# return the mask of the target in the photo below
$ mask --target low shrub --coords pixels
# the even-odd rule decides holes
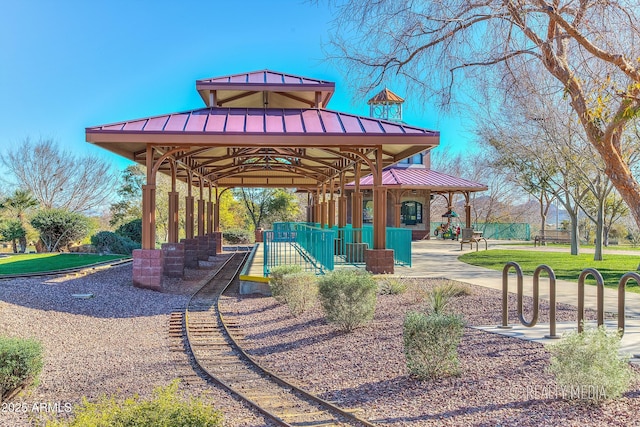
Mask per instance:
[[[271,294],[278,302],[283,304],[287,302],[283,294],[283,282],[282,280],[285,275],[304,272],[302,266],[298,265],[282,265],[274,267],[270,270],[269,277],[269,283]]]
[[[225,242],[229,244],[247,244],[252,243],[254,239],[254,235],[248,230],[244,229],[230,229],[223,232],[223,237]]]
[[[110,427],[114,426],[157,427],[181,427],[185,426],[216,427],[223,425],[223,415],[210,404],[201,399],[194,398],[186,399],[178,395],[178,381],[176,380],[166,387],[160,387],[154,390],[151,400],[144,400],[137,396],[132,397],[119,404],[114,397],[104,397],[97,403],[91,403],[85,400],[79,407],[75,408],[74,417],[69,420],[50,420],[46,423],[46,427]]]
[[[43,350],[42,346],[38,341],[31,339],[9,338],[0,336],[0,402],[11,399],[24,388],[36,383],[43,366]]]
[[[411,374],[420,379],[431,379],[458,375],[460,371],[457,349],[462,336],[464,324],[461,318],[456,315],[435,313],[427,314],[411,311],[405,317],[403,328],[403,336],[404,350],[408,369]]]
[[[608,332],[601,326],[597,328],[585,329],[582,333],[572,332],[566,335],[560,342],[547,347],[552,355],[549,370],[555,375],[556,381],[560,387],[559,393],[565,398],[573,400],[592,401],[617,398],[628,390],[634,375],[629,363],[629,357],[619,357],[620,337],[616,332]]]
[[[288,307],[293,316],[298,316],[314,305],[317,300],[318,291],[317,280],[315,275],[309,272],[298,272],[296,273],[286,274],[282,277],[281,282],[280,295]]]
[[[431,291],[427,293],[426,299],[428,304],[428,311],[435,314],[440,314],[444,313],[452,298],[466,295],[470,295],[471,291],[470,286],[451,281],[449,281],[444,284],[434,287]]]
[[[105,253],[131,255],[134,249],[138,249],[141,247],[139,243],[134,242],[130,238],[121,236],[115,233],[107,231],[100,231],[91,237],[91,242],[98,252]]]
[[[377,285],[371,274],[358,270],[336,270],[320,278],[318,291],[321,304],[328,320],[338,325],[343,331],[348,332],[369,322],[374,316],[377,297]]]
[[[406,292],[407,288],[406,284],[400,278],[392,277],[393,276],[387,277],[386,275],[377,279],[378,287],[378,295],[395,295],[402,294]]]

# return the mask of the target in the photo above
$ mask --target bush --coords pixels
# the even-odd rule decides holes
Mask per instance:
[[[115,233],[123,237],[128,238],[134,242],[141,244],[142,240],[142,219],[135,219],[122,225],[116,229]]]
[[[31,224],[39,233],[41,241],[48,252],[55,252],[66,247],[71,243],[82,240],[88,233],[89,227],[89,219],[85,216],[79,213],[71,212],[64,209],[44,209],[37,212],[35,216],[30,220]]]
[[[407,288],[406,284],[401,279],[394,277],[389,277],[383,276],[377,280],[378,284],[378,295],[397,295],[406,292]]]
[[[298,316],[308,309],[313,306],[317,299],[318,289],[316,276],[308,272],[301,272],[284,275],[281,280],[281,292],[280,294],[293,316]]]
[[[115,398],[103,398],[97,403],[91,403],[85,400],[82,405],[75,409],[75,417],[70,420],[50,420],[45,426],[50,427],[110,427],[114,426],[157,427],[179,427],[186,426],[215,427],[223,425],[223,417],[221,412],[208,403],[201,399],[192,398],[186,400],[178,396],[178,381],[176,380],[168,386],[155,389],[151,400],[143,400],[136,396],[127,399],[121,403],[116,402]]]
[[[459,374],[459,363],[457,350],[462,336],[464,324],[461,318],[455,315],[434,313],[428,314],[417,312],[408,312],[404,319],[403,333],[404,350],[408,369],[411,374],[420,379],[437,378]]]
[[[27,339],[0,337],[0,402],[11,399],[24,388],[33,383],[36,383],[43,366],[43,350],[41,344],[37,341],[31,339]]]
[[[450,303],[452,298],[466,295],[470,295],[471,291],[469,286],[451,281],[449,281],[444,284],[435,287],[428,293],[426,298],[428,303],[428,311],[435,314],[443,314],[446,308]]]
[[[272,297],[274,297],[278,302],[283,304],[286,303],[286,299],[284,295],[283,286],[283,277],[286,275],[303,272],[302,266],[298,265],[281,265],[271,269],[269,274],[270,274],[269,284]]]
[[[128,255],[131,255],[134,249],[140,248],[140,244],[137,243],[126,237],[121,236],[115,233],[107,231],[101,231],[91,237],[91,242],[98,252]]]
[[[561,342],[547,347],[552,355],[549,369],[554,375],[564,397],[570,399],[592,401],[617,398],[627,391],[634,376],[633,372],[629,364],[629,357],[619,357],[620,337],[616,332],[608,332],[601,326],[596,329],[586,329],[581,333],[574,332],[567,334]]]
[[[371,274],[357,270],[337,270],[319,279],[319,293],[321,304],[329,321],[336,323],[344,332],[349,332],[358,327],[365,324],[373,318],[375,312],[377,285]]]
[[[249,230],[241,229],[231,229],[223,232],[223,237],[225,241],[229,244],[248,244],[253,242],[254,238],[253,234]]]

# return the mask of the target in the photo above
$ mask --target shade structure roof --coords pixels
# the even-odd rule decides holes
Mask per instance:
[[[391,189],[395,188],[400,189],[427,189],[436,192],[448,192],[452,191],[457,192],[473,192],[484,191],[488,189],[486,185],[462,178],[446,174],[429,169],[421,165],[404,167],[399,165],[385,168],[382,174],[382,185]],[[367,189],[373,187],[373,177],[370,175],[363,177],[360,181],[360,188]],[[355,187],[355,182],[350,182],[346,187],[351,188]]]
[[[260,70],[251,72],[198,80],[196,82],[196,88],[208,107],[237,107],[282,108],[288,106],[303,108],[325,108],[333,94],[335,89],[335,83],[321,80],[268,70]]]
[[[158,170],[167,174],[175,166],[178,180],[200,181],[222,187],[280,187],[309,188],[333,181],[342,176],[346,183],[355,176],[355,164],[360,164],[362,173],[371,173],[371,166],[381,168],[439,145],[439,132],[401,123],[343,113],[324,108],[334,89],[334,83],[265,70],[256,72],[199,80],[195,85],[209,107],[182,112],[130,120],[86,128],[86,141],[145,165],[148,149],[152,148],[155,158],[163,161]],[[311,98],[316,105],[309,107]]]

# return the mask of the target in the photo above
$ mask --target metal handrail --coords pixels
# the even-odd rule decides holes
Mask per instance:
[[[624,334],[625,324],[625,286],[629,280],[634,280],[640,286],[640,274],[633,272],[628,272],[622,276],[619,282],[618,287],[618,331],[621,338]]]
[[[599,271],[593,268],[585,268],[580,274],[578,281],[578,333],[583,332],[585,297],[585,278],[590,275],[596,280],[597,290],[597,325],[600,326],[604,324],[604,280]]]

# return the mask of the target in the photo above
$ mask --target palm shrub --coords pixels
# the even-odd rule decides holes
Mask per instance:
[[[408,369],[410,374],[420,379],[427,379],[458,375],[460,371],[457,349],[462,336],[464,324],[461,318],[457,315],[438,313],[425,314],[421,312],[409,311],[405,317],[403,328],[403,338],[404,350]]]
[[[282,277],[279,296],[288,307],[293,316],[298,316],[314,305],[317,299],[318,289],[316,276],[308,272],[298,272],[296,273],[286,274]]]
[[[270,270],[269,277],[269,283],[271,294],[278,302],[283,304],[287,302],[283,294],[283,277],[286,275],[303,272],[302,266],[298,265],[281,265],[275,267]]]
[[[603,325],[602,327],[586,329],[582,333],[574,332],[567,334],[561,342],[547,347],[551,353],[550,372],[554,374],[563,396],[572,400],[594,401],[602,399],[615,399],[628,390],[634,375],[629,363],[629,356],[619,356],[621,336],[615,332],[607,332]]]
[[[451,302],[452,298],[471,294],[470,288],[466,285],[465,285],[451,281],[449,281],[444,284],[437,286],[427,293],[426,299],[428,304],[428,311],[435,314],[442,314]]]
[[[114,426],[157,427],[180,427],[187,426],[210,427],[218,427],[223,425],[223,415],[210,404],[199,398],[184,399],[178,393],[178,380],[172,382],[169,386],[156,388],[151,399],[145,401],[138,396],[129,398],[120,403],[113,397],[105,397],[96,403],[91,403],[86,400],[78,407],[74,409],[74,417],[70,419],[49,420],[46,424],[47,427],[110,427]]]
[[[377,284],[370,273],[357,270],[337,270],[320,278],[318,291],[321,304],[328,321],[335,323],[345,332],[349,332],[369,322],[374,316],[377,297]]]
[[[406,284],[401,279],[394,277],[388,277],[385,275],[378,279],[377,278],[378,286],[378,295],[396,295],[401,294],[405,292],[407,288]]]
[[[31,339],[9,338],[0,336],[0,402],[11,399],[24,388],[32,384],[37,383],[38,378],[43,366],[43,350],[42,346],[38,341]]]

